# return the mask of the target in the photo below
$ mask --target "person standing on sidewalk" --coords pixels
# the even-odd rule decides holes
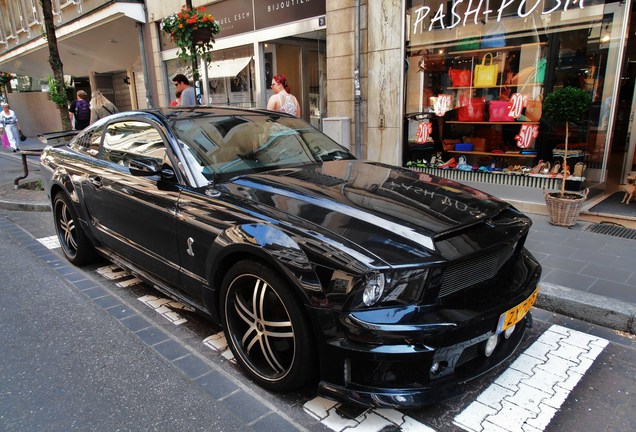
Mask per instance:
[[[119,111],[115,105],[103,95],[101,91],[95,90],[92,95],[92,98],[90,103],[91,111],[91,124],[100,119],[115,113],[118,113]]]
[[[293,115],[299,118],[301,115],[301,109],[297,100],[291,93],[290,87],[285,76],[283,75],[277,75],[272,78],[271,87],[275,94],[270,97],[267,106],[268,110],[283,112]]]
[[[82,130],[87,127],[90,123],[91,115],[90,103],[86,100],[88,97],[87,93],[83,90],[78,90],[76,96],[76,100],[73,101],[70,106],[69,111],[71,121],[75,120],[75,130]]]
[[[20,128],[18,119],[14,111],[9,108],[9,104],[5,102],[1,103],[2,109],[0,113],[0,122],[4,130],[4,134],[5,134],[8,140],[10,146],[14,152],[19,151],[18,145],[20,138]]]
[[[181,91],[181,95],[179,103],[180,106],[191,106],[196,105],[196,97],[194,88],[190,84],[188,79],[185,75],[181,74],[177,74],[172,80],[176,88],[176,91]]]

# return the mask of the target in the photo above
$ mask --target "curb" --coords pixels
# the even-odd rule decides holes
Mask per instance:
[[[603,296],[548,283],[540,282],[540,290],[535,306],[542,309],[612,329],[630,333],[636,335],[636,305]]]
[[[26,211],[45,212],[52,211],[51,206],[47,203],[28,203],[8,201],[0,199],[0,208],[7,210],[16,211]]]

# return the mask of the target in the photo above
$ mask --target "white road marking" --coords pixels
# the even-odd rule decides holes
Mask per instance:
[[[236,363],[235,359],[231,350],[230,350],[225,337],[224,332],[219,332],[204,339],[203,344],[216,352],[221,354],[221,356],[230,361]]]
[[[121,279],[132,275],[118,266],[113,264],[113,265],[106,266],[96,269],[96,272],[106,279],[113,280]]]
[[[332,400],[319,396],[303,404],[303,408],[306,413],[318,420],[326,426],[335,431],[377,432],[389,427],[391,431],[398,427],[401,432],[435,432],[435,430],[396,410],[392,409],[367,409],[355,418],[346,418],[340,415],[337,411],[341,404]]]
[[[607,340],[560,326],[554,324],[531,346],[523,352],[513,364],[502,374],[461,413],[453,419],[455,425],[465,430],[473,432],[490,431],[531,431],[536,432],[545,430],[553,417],[596,358],[608,344]]]
[[[188,321],[182,317],[171,309],[189,310],[190,308],[179,302],[169,299],[156,297],[151,295],[147,295],[137,299],[156,311],[159,314],[174,324],[179,325]]]
[[[180,302],[170,299],[148,295],[138,298],[138,300],[150,307],[156,312],[174,324],[179,325],[188,321],[173,310],[182,310],[194,312],[193,308]],[[122,280],[116,284],[124,288],[143,282],[132,275],[125,270],[114,264],[96,269],[96,272],[105,278],[111,280]]]
[[[59,238],[55,235],[54,236],[44,237],[36,240],[39,242],[49,249],[51,250],[53,249],[60,248],[61,246],[59,242]]]
[[[116,283],[116,285],[120,287],[125,288],[142,283],[142,281],[135,277],[131,277],[133,278],[129,279]]]

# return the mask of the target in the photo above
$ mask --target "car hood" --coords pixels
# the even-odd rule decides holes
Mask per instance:
[[[472,225],[480,224],[509,208],[508,204],[482,192],[449,180],[426,174],[375,163],[352,160],[341,160],[301,168],[285,169],[239,176],[225,184],[231,194],[242,196],[261,213],[276,212],[275,219],[288,218],[288,223],[296,225],[301,219],[323,235],[336,235],[360,246],[390,264],[405,263],[405,254],[409,254],[413,260],[435,255],[437,239]],[[388,250],[402,249],[400,254],[388,253]]]

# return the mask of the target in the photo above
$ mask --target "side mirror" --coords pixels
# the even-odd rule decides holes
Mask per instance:
[[[175,175],[174,171],[168,166],[161,165],[156,159],[150,158],[136,158],[128,160],[128,169],[133,176],[153,176],[157,175],[164,179],[173,179]]]
[[[148,158],[138,158],[134,159],[130,159],[128,162],[128,168],[130,172],[133,176],[147,176],[160,175],[162,170],[160,165],[156,159]]]

